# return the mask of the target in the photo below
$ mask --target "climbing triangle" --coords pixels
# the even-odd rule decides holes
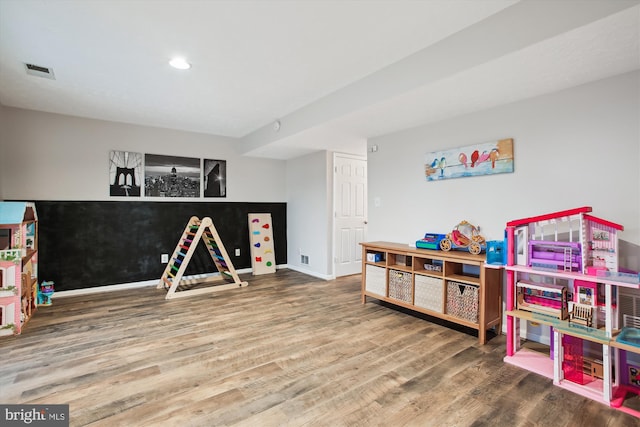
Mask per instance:
[[[248,283],[240,280],[226,251],[211,219],[207,217],[200,219],[192,216],[186,226],[184,232],[177,245],[173,254],[170,259],[157,287],[167,289],[166,299],[195,295],[225,290],[239,287],[248,286]],[[220,276],[201,279],[182,279],[187,266],[200,241],[204,243],[217,269],[220,273]],[[218,281],[225,280],[231,283],[177,291],[179,286],[186,285],[196,285]]]

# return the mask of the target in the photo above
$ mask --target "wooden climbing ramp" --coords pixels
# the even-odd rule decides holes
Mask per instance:
[[[216,230],[211,218],[207,217],[200,219],[194,216],[189,221],[168,263],[157,287],[158,289],[163,288],[167,290],[166,299],[189,296],[248,286],[248,282],[241,281]],[[201,241],[204,243],[211,258],[220,275],[199,279],[183,279],[184,274],[193,254]],[[204,284],[210,284],[212,286],[200,287]],[[186,287],[191,287],[191,289],[182,289]],[[219,284],[220,280],[226,283]]]

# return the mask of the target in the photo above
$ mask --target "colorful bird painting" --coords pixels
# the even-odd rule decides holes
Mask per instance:
[[[493,141],[461,147],[426,153],[424,157],[424,168],[427,181],[464,177],[513,172],[513,139],[504,139],[503,140]]]
[[[476,165],[477,165],[486,161],[489,159],[489,152],[488,154],[486,150],[484,150],[477,160]]]
[[[497,148],[493,148],[495,149],[492,149],[489,155],[491,161],[492,167],[492,169],[494,169],[496,160],[499,158],[499,152]]]
[[[460,162],[460,163],[464,165],[465,169],[468,167],[467,162],[467,158],[466,154],[462,152],[462,153],[459,154],[458,159]]]
[[[473,168],[475,165],[479,157],[479,153],[478,150],[476,150],[472,153],[471,158],[471,167]]]

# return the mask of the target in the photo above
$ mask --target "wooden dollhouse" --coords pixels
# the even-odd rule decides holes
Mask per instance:
[[[0,202],[0,336],[20,334],[23,326],[28,321],[35,311],[37,306],[37,268],[38,264],[37,217],[35,205],[29,202]]]
[[[506,226],[507,246],[507,338],[505,362],[548,377],[558,386],[640,417],[637,406],[624,404],[626,398],[640,396],[640,313],[630,312],[640,306],[640,281],[638,275],[618,272],[618,232],[624,230],[622,226],[590,215],[590,206],[575,209],[510,221]],[[540,345],[529,346],[526,340],[522,340],[521,327],[531,324],[545,325],[550,331],[548,352],[539,352]],[[626,336],[639,338],[625,341]]]

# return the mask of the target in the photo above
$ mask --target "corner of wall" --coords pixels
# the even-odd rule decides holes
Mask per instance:
[[[0,200],[4,200],[4,191],[3,184],[6,180],[2,176],[2,171],[5,170],[4,163],[6,158],[5,151],[5,147],[8,142],[9,137],[5,120],[6,112],[6,108],[0,103]]]

